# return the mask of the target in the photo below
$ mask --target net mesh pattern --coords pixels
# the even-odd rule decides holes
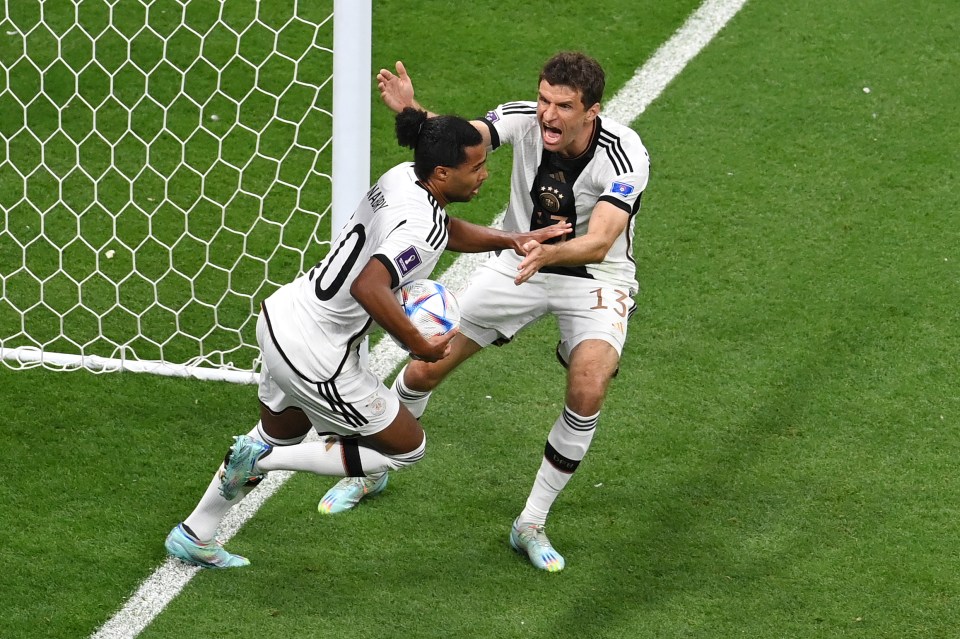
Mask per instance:
[[[5,0],[0,20],[0,357],[13,349],[250,370],[256,367],[255,323],[260,300],[324,256],[330,237],[332,102],[332,2],[159,0]],[[39,364],[5,360],[13,368]]]

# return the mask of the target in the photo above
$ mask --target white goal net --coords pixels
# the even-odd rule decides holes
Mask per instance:
[[[0,17],[0,360],[14,368],[41,366],[64,369],[134,370],[251,382],[257,365],[255,327],[259,301],[320,259],[330,245],[333,190],[334,28],[343,6],[361,7],[360,19],[369,22],[369,1],[293,0],[4,0]],[[354,140],[354,153],[368,154],[369,38],[365,56],[347,75],[362,75],[360,104],[353,104],[367,135]],[[369,175],[356,175],[354,181],[365,190]],[[352,204],[363,193],[350,185]]]

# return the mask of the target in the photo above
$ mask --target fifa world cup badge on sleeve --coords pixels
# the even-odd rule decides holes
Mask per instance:
[[[407,274],[422,263],[422,260],[415,246],[410,246],[394,258],[401,276]]]
[[[630,195],[634,191],[634,187],[632,185],[620,182],[613,182],[611,189],[612,192],[623,196]]]

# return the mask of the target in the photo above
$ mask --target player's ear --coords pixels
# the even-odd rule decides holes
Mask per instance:
[[[445,182],[448,178],[450,172],[448,167],[442,166],[438,166],[434,168],[433,174],[436,179],[441,182]]]
[[[591,107],[586,110],[586,120],[589,122],[593,121],[599,114],[601,107],[600,102],[594,103]]]

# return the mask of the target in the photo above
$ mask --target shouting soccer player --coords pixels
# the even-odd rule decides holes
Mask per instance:
[[[546,242],[532,241],[524,245],[525,257],[504,251],[477,269],[459,298],[462,316],[460,334],[451,341],[451,356],[433,363],[412,361],[397,375],[393,389],[418,418],[424,411],[431,391],[459,364],[490,344],[503,344],[544,314],[555,314],[561,333],[556,355],[568,370],[565,407],[548,432],[543,458],[525,506],[513,523],[509,539],[513,548],[527,555],[536,568],[559,572],[566,563],[543,532],[548,513],[591,445],[609,383],[617,371],[637,288],[633,255],[634,222],[649,175],[649,157],[636,131],[599,115],[606,76],[596,60],[577,52],[562,52],[549,59],[541,70],[536,102],[519,101],[501,104],[473,123],[489,150],[508,144],[513,146],[511,193],[503,228],[516,232],[542,229],[560,221],[572,223],[574,232]],[[320,512],[336,513],[352,507],[364,496],[383,490],[384,477],[374,476],[360,480],[342,480],[321,499]],[[383,68],[377,77],[382,100],[394,111],[420,106],[415,99],[412,82],[401,61],[396,63],[396,74]]]
[[[227,568],[249,565],[247,558],[227,552],[216,539],[217,528],[226,513],[270,470],[296,470],[331,476],[363,476],[412,465],[425,454],[425,434],[419,422],[359,359],[359,341],[379,325],[422,361],[434,362],[449,355],[454,332],[424,340],[402,310],[394,292],[406,282],[429,276],[444,249],[474,253],[502,249],[522,250],[523,246],[570,232],[568,224],[522,233],[501,232],[447,216],[446,204],[472,200],[487,177],[486,152],[482,136],[466,120],[453,116],[432,117],[411,107],[397,114],[396,132],[399,143],[414,150],[414,162],[400,164],[384,174],[362,200],[321,263],[265,299],[257,326],[257,337],[262,356],[259,387],[260,421],[250,433],[239,436],[193,512],[167,535],[166,552],[186,562],[208,568]],[[323,441],[303,441],[311,428],[328,437]]]

